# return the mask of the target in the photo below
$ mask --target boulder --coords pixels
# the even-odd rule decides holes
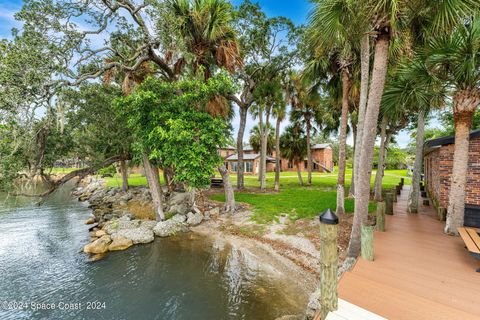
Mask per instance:
[[[98,238],[102,237],[103,236],[108,234],[103,230],[97,230],[99,231],[94,231],[94,236]]]
[[[109,245],[112,241],[111,237],[109,235],[105,235],[100,238],[86,245],[85,244],[84,251],[86,253],[90,253],[95,254],[104,253],[108,251],[108,247]]]
[[[187,216],[185,215],[177,214],[175,215],[170,219],[177,222],[182,223],[186,222],[187,218]]]
[[[203,215],[202,214],[198,212],[194,213],[193,212],[189,212],[187,215],[187,224],[190,225],[194,226],[199,224],[201,223],[203,219]]]
[[[146,228],[152,230],[157,225],[157,221],[153,220],[142,220],[140,226],[141,227]]]
[[[110,244],[108,248],[109,251],[115,251],[124,250],[128,248],[133,245],[133,241],[132,240],[121,236],[116,236]]]
[[[182,203],[178,204],[174,204],[169,207],[166,211],[171,213],[174,214],[181,214],[185,215],[186,214],[190,211],[190,207],[185,203]]]
[[[104,225],[103,230],[109,234],[112,234],[118,232],[119,230],[126,229],[134,229],[140,227],[141,220],[131,220],[133,221],[126,220],[116,219],[118,220],[113,220],[108,222]]]
[[[211,215],[212,216],[219,215],[220,213],[220,209],[219,207],[215,207],[213,208],[209,211],[210,216]]]
[[[90,225],[88,224],[93,224],[95,221],[96,220],[92,217],[88,218],[85,222],[85,224]]]
[[[168,201],[169,205],[171,206],[181,204],[189,204],[191,199],[191,193],[185,192],[173,192]]]
[[[184,226],[184,223],[173,219],[168,219],[170,220],[162,221],[158,222],[154,228],[153,227],[153,231],[157,236],[161,237],[165,237],[173,235],[183,230]]]
[[[123,237],[132,240],[133,244],[144,243],[148,243],[154,241],[154,232],[150,229],[149,229],[142,227],[137,227],[139,228],[129,229],[121,229],[112,234],[112,238],[115,239],[118,237]]]

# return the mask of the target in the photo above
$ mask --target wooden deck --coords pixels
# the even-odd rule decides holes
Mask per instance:
[[[386,217],[386,232],[375,232],[375,262],[369,262],[360,258],[352,270],[344,274],[339,284],[339,294],[340,298],[388,319],[422,320],[427,319],[444,320],[457,320],[480,319],[480,273],[475,272],[480,263],[468,254],[460,237],[453,237],[442,234],[444,223],[437,220],[433,208],[420,205],[420,213],[415,215],[406,215],[406,203],[409,191],[405,187],[395,206],[395,215]]]

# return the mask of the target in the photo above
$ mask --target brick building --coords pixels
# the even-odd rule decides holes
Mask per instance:
[[[316,144],[312,146],[313,171],[322,172],[329,172],[333,171],[333,167],[332,148],[327,144]],[[250,146],[244,146],[244,153],[245,173],[258,174],[258,170],[260,161],[260,154],[255,152]],[[227,147],[225,148],[219,149],[219,153],[225,160],[225,165],[230,172],[236,172],[238,159],[236,152],[236,148],[232,147]],[[286,159],[281,157],[280,164],[281,171],[296,171],[297,167]],[[271,155],[267,156],[267,172],[271,172],[275,171],[276,162],[275,157],[275,150]],[[307,160],[306,157],[300,165],[300,171],[307,171]]]
[[[426,186],[426,191],[437,209],[440,207],[448,208],[449,195],[453,165],[454,146],[455,140],[454,136],[450,136],[427,141],[424,156],[424,174]],[[471,226],[480,227],[480,130],[474,130],[470,134],[469,157],[466,188],[465,203],[465,225]]]

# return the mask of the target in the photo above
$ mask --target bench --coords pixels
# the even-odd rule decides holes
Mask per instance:
[[[222,188],[223,186],[223,179],[221,178],[211,178],[211,188]]]
[[[480,259],[480,237],[476,230],[477,229],[465,227],[459,227],[461,228],[457,228],[457,229],[465,244],[467,249],[472,256],[478,259]],[[480,272],[480,268],[475,271]]]

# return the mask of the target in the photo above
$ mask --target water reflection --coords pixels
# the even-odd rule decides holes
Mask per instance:
[[[23,302],[29,305],[22,310],[0,310],[0,319],[201,319],[274,319],[279,316],[300,313],[306,299],[283,284],[273,280],[261,271],[255,259],[247,251],[233,247],[222,241],[211,241],[193,234],[167,239],[156,239],[154,243],[133,247],[126,251],[112,253],[104,260],[92,263],[79,251],[88,240],[88,226],[83,225],[83,221],[91,214],[87,206],[70,199],[67,192],[60,192],[39,207],[30,199],[0,198],[0,292],[0,302]],[[82,303],[81,309],[60,310],[58,305],[62,303]],[[31,308],[31,304],[55,304],[56,308],[50,310]],[[87,309],[87,303],[94,301],[105,302],[105,308]]]

